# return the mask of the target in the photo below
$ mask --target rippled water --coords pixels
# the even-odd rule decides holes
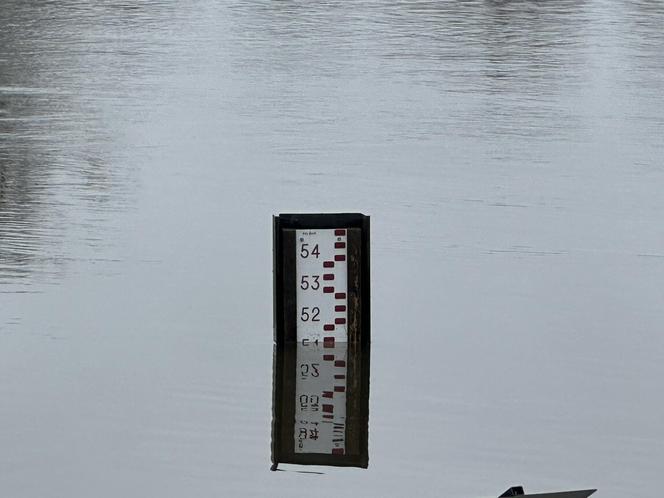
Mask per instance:
[[[598,486],[600,497],[659,496],[664,447],[664,404],[661,399],[664,308],[664,5],[657,1],[365,1],[25,2],[4,0],[0,15],[0,488],[6,496],[337,496],[495,496],[514,483],[535,491]],[[359,211],[372,215],[372,336],[369,470],[324,469],[324,476],[269,471],[271,402],[271,214],[302,211]]]

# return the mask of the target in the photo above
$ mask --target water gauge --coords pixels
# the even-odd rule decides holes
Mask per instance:
[[[369,218],[361,214],[283,214],[274,218],[274,338],[275,344],[272,455],[273,469],[281,462],[288,463],[368,467],[368,416],[370,328],[369,287]]]

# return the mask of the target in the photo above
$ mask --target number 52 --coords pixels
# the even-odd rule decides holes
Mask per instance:
[[[310,320],[313,322],[317,322],[321,320],[318,317],[320,313],[320,308],[316,307],[311,308],[311,315],[309,312],[309,307],[303,307],[301,310],[300,320],[305,322]]]

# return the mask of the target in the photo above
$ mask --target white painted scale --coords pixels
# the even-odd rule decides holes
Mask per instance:
[[[338,229],[323,229],[296,230],[296,248],[297,358],[295,413],[294,427],[295,453],[344,454],[346,421],[347,327],[347,230]]]

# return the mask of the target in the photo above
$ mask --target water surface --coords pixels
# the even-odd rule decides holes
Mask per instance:
[[[4,1],[0,14],[0,400],[0,487],[7,496],[301,496],[363,493],[368,496],[495,496],[514,483],[533,491],[599,487],[601,497],[658,496],[664,449],[664,404],[661,399],[664,308],[664,163],[664,6],[652,1],[331,1],[59,2]],[[372,215],[372,359],[368,470],[322,469],[325,474],[269,473],[271,401],[271,214],[303,211],[357,211]]]

